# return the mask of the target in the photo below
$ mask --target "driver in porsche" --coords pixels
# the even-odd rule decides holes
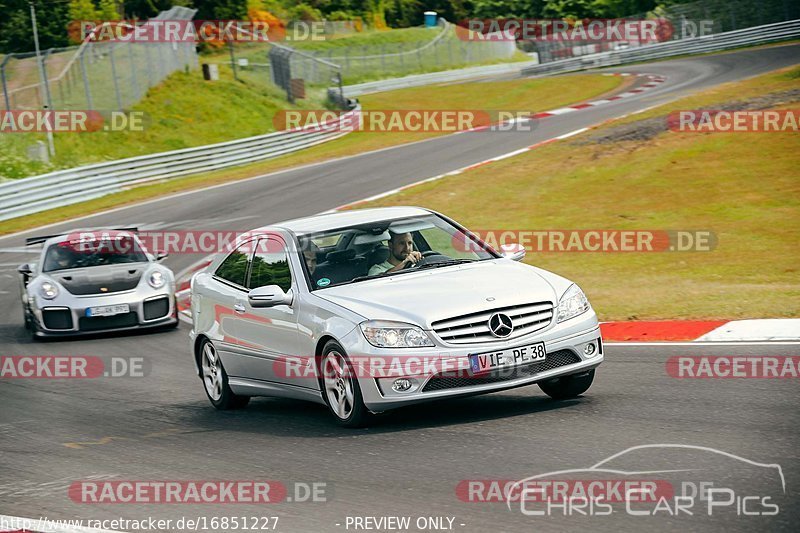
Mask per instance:
[[[420,252],[414,250],[414,243],[411,233],[394,234],[390,232],[390,238],[388,242],[389,252],[389,257],[385,262],[374,265],[370,268],[368,274],[371,276],[387,272],[395,272],[403,269],[410,265],[414,265],[421,260],[422,256]]]

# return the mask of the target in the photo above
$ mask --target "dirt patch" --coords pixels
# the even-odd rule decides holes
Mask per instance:
[[[571,141],[575,145],[600,144],[608,144],[629,141],[647,141],[668,130],[667,123],[667,114],[601,130],[582,138]],[[742,101],[731,102],[726,104],[714,105],[712,109],[728,111],[743,111],[768,109],[794,102],[800,101],[800,88],[786,91],[778,92]]]

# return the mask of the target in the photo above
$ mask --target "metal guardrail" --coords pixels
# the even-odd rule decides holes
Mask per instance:
[[[427,85],[437,83],[443,83],[459,81],[504,74],[514,74],[526,67],[537,65],[536,61],[517,62],[471,67],[421,74],[351,85],[343,87],[344,95],[348,97],[353,97],[365,94]]]
[[[260,161],[296,151],[342,136],[352,130],[353,121],[358,119],[359,106],[335,120],[308,129],[283,131],[210,145],[153,154],[74,168],[8,182],[0,183],[0,221],[85,201],[121,191],[133,186]]]
[[[800,19],[744,29],[643,46],[638,48],[606,52],[551,62],[521,69],[522,76],[546,75],[658,59],[683,55],[721,51],[734,48],[776,42],[800,37]]]

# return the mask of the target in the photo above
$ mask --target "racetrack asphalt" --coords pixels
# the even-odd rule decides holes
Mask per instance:
[[[664,364],[673,355],[799,355],[800,344],[609,346],[592,388],[580,399],[552,402],[534,386],[488,395],[410,407],[381,415],[369,429],[348,430],[335,427],[323,406],[282,399],[258,398],[242,411],[218,412],[210,406],[193,369],[185,323],[173,331],[40,343],[31,342],[23,329],[15,267],[33,257],[20,251],[26,234],[0,238],[0,317],[1,355],[52,355],[143,356],[150,370],[147,377],[79,380],[0,379],[0,513],[15,516],[60,518],[280,516],[277,531],[347,531],[347,516],[454,516],[453,531],[561,531],[579,528],[604,531],[674,530],[793,530],[800,518],[796,495],[800,489],[798,379],[677,379],[669,376]],[[448,136],[154,201],[47,228],[44,233],[97,225],[135,225],[149,229],[248,229],[284,219],[311,214],[445,172],[723,82],[745,78],[800,62],[800,44],[630,66],[613,70],[666,76],[666,82],[639,96],[541,121],[533,133],[479,132]],[[470,479],[519,479],[556,470],[585,468],[629,447],[655,443],[671,443],[714,448],[760,463],[781,465],[787,491],[774,496],[781,504],[777,516],[739,516],[734,507],[677,518],[631,516],[622,511],[609,516],[527,516],[500,503],[463,502],[456,494],[458,483]],[[89,479],[142,480],[280,480],[287,485],[297,482],[327,482],[328,502],[251,505],[90,505],[71,502],[66,489],[72,482]],[[710,481],[738,470],[741,460],[723,465],[700,461],[691,466],[706,469]],[[652,469],[659,454],[633,457],[628,466],[636,471]],[[175,255],[165,262],[178,272],[199,257]],[[742,468],[742,477],[765,486],[758,474]]]

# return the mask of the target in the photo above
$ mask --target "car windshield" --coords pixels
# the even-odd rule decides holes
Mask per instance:
[[[48,272],[78,268],[130,263],[147,262],[148,258],[143,249],[141,243],[130,236],[118,238],[59,242],[50,246],[45,255],[43,266],[43,271]]]
[[[376,278],[463,263],[496,258],[496,253],[469,234],[436,214],[369,223],[299,236],[301,254],[306,266],[312,290]]]

